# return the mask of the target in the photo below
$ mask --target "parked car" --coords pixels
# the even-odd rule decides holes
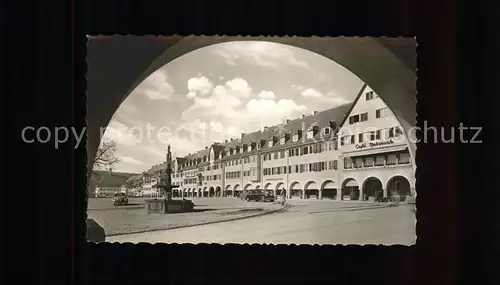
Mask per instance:
[[[114,206],[125,205],[129,204],[128,203],[128,198],[126,194],[122,192],[118,193],[116,193],[113,198],[113,202]]]
[[[270,202],[274,202],[275,198],[273,194],[264,192],[265,191],[259,190],[248,190],[243,192],[241,196],[241,199],[247,201]]]

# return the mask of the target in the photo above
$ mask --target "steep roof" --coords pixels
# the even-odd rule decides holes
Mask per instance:
[[[348,117],[352,110],[355,106],[356,104],[359,100],[367,86],[367,85],[365,82],[355,98],[351,105],[351,106],[347,112],[344,118],[340,123],[338,126],[339,128],[343,126]]]
[[[296,145],[309,141],[324,139],[330,139],[333,134],[339,127],[341,121],[344,121],[349,112],[352,107],[352,103],[348,103],[334,108],[329,109],[296,119],[287,121],[286,123],[269,127],[249,134],[245,134],[240,138],[228,141],[225,145],[225,151],[236,148],[238,146],[247,146],[252,143],[257,143],[264,141],[265,143],[261,145],[261,151]],[[267,142],[274,137],[277,141],[286,134],[287,136],[287,140],[284,145],[276,144],[271,147],[268,146]],[[315,136],[309,140],[305,140],[306,133],[311,127],[317,125],[320,129],[316,131]],[[332,135],[323,135],[321,131],[324,127],[328,127],[332,128]],[[303,133],[299,136],[299,141],[293,142],[293,135],[298,134],[298,130]],[[246,155],[249,154],[245,151],[242,155]],[[236,153],[232,158],[238,156]]]
[[[125,184],[125,183],[129,178],[134,176],[138,174],[134,173],[115,172],[103,171],[94,171],[98,177],[99,181],[97,185],[97,187],[120,187]]]

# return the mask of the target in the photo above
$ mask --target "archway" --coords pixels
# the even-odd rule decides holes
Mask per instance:
[[[319,189],[315,181],[310,181],[305,184],[304,189],[305,192],[304,195],[306,199],[310,199],[312,197],[319,199],[320,198],[319,193]]]
[[[342,184],[342,200],[359,200],[360,196],[359,186],[358,182],[355,179],[351,178],[346,178]]]
[[[208,197],[208,187],[204,187],[201,194],[201,197]]]
[[[202,188],[198,188],[198,190],[197,197],[201,197],[199,198],[203,197],[203,189]]]
[[[231,186],[232,185],[227,185],[225,189],[225,194],[223,194],[227,197],[231,197],[233,196],[233,192]]]
[[[285,191],[286,193],[285,184],[282,182],[280,182],[276,184],[275,191],[275,195],[277,195],[275,196],[282,195],[282,191]]]
[[[250,184],[246,184],[243,189],[243,191],[252,190],[251,186],[253,185]]]
[[[239,184],[236,184],[234,187],[234,195],[235,197],[239,197],[241,194],[241,188]]]
[[[273,192],[275,192],[272,188],[272,183],[266,183],[264,186],[264,191],[266,194],[267,195],[275,195],[275,193]]]
[[[214,187],[210,187],[208,191],[208,196],[211,197],[215,197],[215,191]]]
[[[327,180],[323,182],[320,189],[322,198],[325,199],[337,199],[337,188],[333,180]]]
[[[219,186],[218,185],[215,189],[215,192],[217,197],[221,197],[222,195],[221,191],[221,187]]]
[[[408,39],[372,38],[342,38],[256,37],[250,39],[246,37],[161,37],[109,36],[87,41],[87,63],[88,67],[87,80],[87,140],[88,170],[92,170],[92,163],[101,139],[100,128],[107,125],[119,106],[136,86],[157,69],[183,55],[200,48],[224,42],[258,40],[285,44],[305,49],[326,57],[348,69],[377,92],[396,116],[401,125],[407,133],[411,126],[415,125],[416,111],[415,105],[416,89],[415,81],[416,77],[416,40],[412,38]],[[410,142],[410,153],[414,162],[415,143]],[[123,64],[127,64],[127,68],[122,68]]]
[[[394,198],[400,201],[405,201],[408,196],[411,196],[411,188],[409,180],[406,177],[402,176],[394,176],[388,181],[387,186],[387,194],[388,198]]]
[[[290,185],[289,190],[290,188],[290,198],[294,197],[298,197],[302,198],[302,190],[299,182],[292,182]]]
[[[362,187],[363,191],[363,200],[375,200],[376,194],[378,190],[383,191],[383,186],[381,180],[376,177],[370,177],[366,179],[365,180]]]

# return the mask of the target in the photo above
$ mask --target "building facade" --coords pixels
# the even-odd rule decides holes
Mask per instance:
[[[301,199],[372,200],[376,191],[382,191],[385,197],[397,197],[401,199],[415,195],[415,182],[414,169],[408,149],[408,141],[397,119],[382,100],[372,89],[364,84],[353,103],[319,112],[315,111],[310,115],[306,115],[294,120],[287,120],[276,126],[265,127],[261,130],[219,143],[214,143],[195,153],[176,158],[174,163],[173,184],[179,186],[177,193],[178,197],[238,197],[242,191],[260,189],[279,195],[284,190],[288,198]]]
[[[137,175],[138,174],[131,173],[115,172],[110,169],[106,171],[93,171],[96,178],[95,197],[113,197],[117,193],[121,192],[126,193],[128,189],[127,184],[128,179]]]

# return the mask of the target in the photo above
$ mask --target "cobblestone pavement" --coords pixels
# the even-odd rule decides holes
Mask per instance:
[[[101,199],[90,200],[87,212],[87,217],[93,219],[104,227],[107,236],[174,228],[229,220],[263,214],[267,212],[280,209],[281,205],[270,203],[246,202],[233,198],[224,199],[202,198],[192,200],[195,205],[195,212],[171,214],[164,215],[160,214],[147,214],[144,204],[144,199],[129,200],[130,206],[113,207],[111,199]]]
[[[253,218],[214,224],[162,231],[107,237],[106,242],[147,242],[186,243],[217,243],[221,244],[230,243],[289,244],[384,244],[389,245],[394,244],[413,245],[416,240],[415,229],[416,221],[410,205],[401,205],[394,207],[371,203],[352,201],[347,202],[327,201],[289,200],[288,202],[291,206],[288,210]]]

